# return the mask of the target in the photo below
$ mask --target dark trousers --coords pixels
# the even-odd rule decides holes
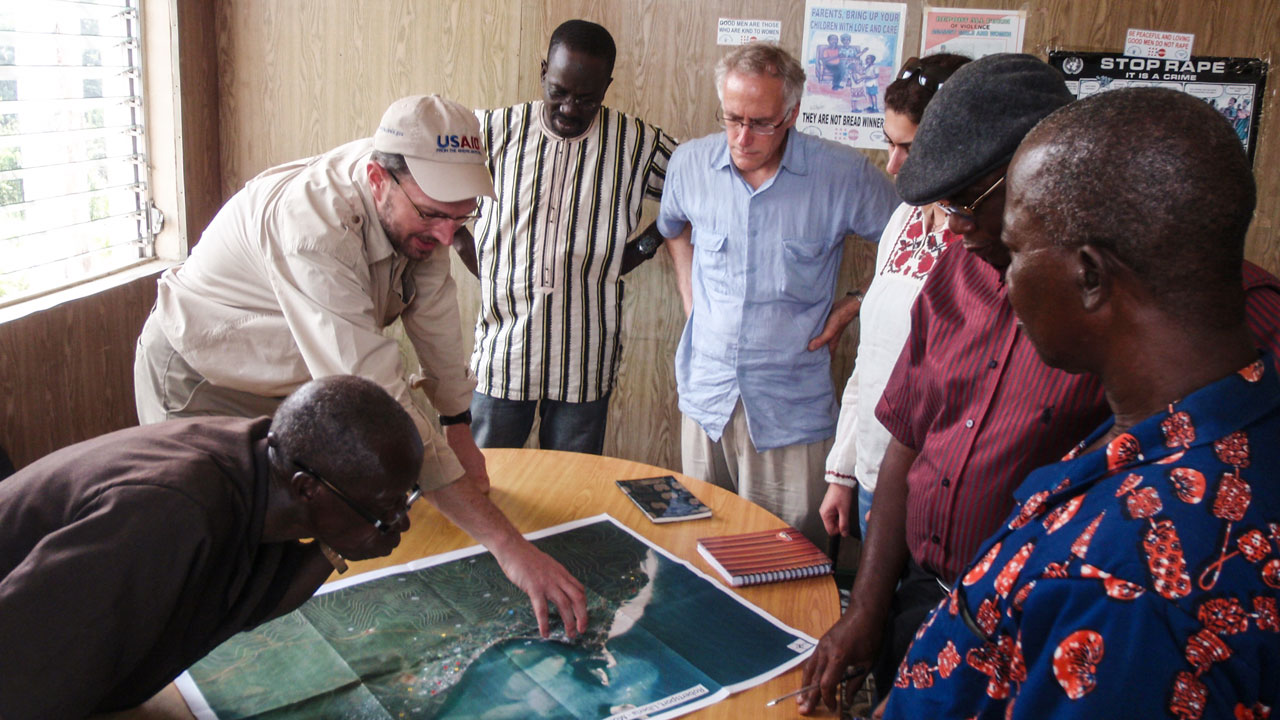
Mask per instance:
[[[472,432],[477,445],[482,448],[519,448],[524,446],[530,434],[536,413],[540,421],[539,432],[539,448],[561,450],[600,455],[603,448],[608,410],[609,394],[595,401],[580,403],[545,400],[514,401],[497,398],[474,392],[471,408],[473,416]]]
[[[925,570],[912,560],[908,560],[908,564],[895,592],[880,654],[871,669],[875,682],[875,696],[873,707],[879,704],[892,688],[897,671],[918,629],[929,613],[947,595],[934,574]]]

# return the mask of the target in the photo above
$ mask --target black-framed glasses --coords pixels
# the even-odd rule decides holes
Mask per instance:
[[[975,222],[977,209],[981,203],[987,199],[996,189],[1002,185],[1005,179],[1005,175],[1001,175],[991,186],[968,205],[955,205],[946,200],[937,201],[940,208],[949,216],[953,216],[969,222]]]
[[[783,115],[782,119],[776,123],[770,123],[766,121],[754,120],[733,116],[726,116],[721,109],[716,112],[716,118],[719,125],[727,130],[734,131],[744,127],[750,134],[761,136],[769,136],[775,134],[787,121],[792,110],[787,110]]]
[[[445,221],[451,221],[461,225],[478,218],[480,214],[478,209],[468,214],[460,216],[453,216],[433,211],[425,211],[410,199],[394,172],[387,170],[389,176],[424,223],[429,223]]]
[[[327,488],[359,515],[383,534],[388,534],[394,531],[406,517],[411,506],[421,497],[422,493],[420,486],[415,482],[406,500],[404,507],[400,510],[389,520],[385,521],[377,517],[313,469],[299,461],[293,459],[293,464],[299,469],[312,477]]]
[[[920,57],[910,57],[903,65],[897,77],[898,80],[907,79],[914,79],[916,83],[931,93],[936,93],[938,89],[942,87],[943,82],[930,78],[921,63]]]
[[[554,105],[571,105],[582,108],[602,105],[604,98],[604,93],[582,94],[574,94],[556,85],[548,84],[545,89],[548,101]]]

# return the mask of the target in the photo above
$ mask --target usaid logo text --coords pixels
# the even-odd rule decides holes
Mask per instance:
[[[481,147],[481,140],[476,136],[444,135],[437,135],[437,146],[438,150],[446,152],[460,152],[464,151],[473,152],[479,152]]]

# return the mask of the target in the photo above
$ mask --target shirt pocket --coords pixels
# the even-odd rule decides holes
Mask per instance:
[[[825,287],[821,280],[823,266],[826,259],[826,244],[820,239],[808,237],[783,238],[783,266],[780,278],[779,293],[783,299],[809,304],[829,299],[832,288]]]
[[[726,246],[727,235],[703,231],[699,231],[695,228],[692,239],[695,251],[694,255],[697,266],[696,274],[702,278],[706,287],[723,294],[728,292],[730,286],[728,254]]]

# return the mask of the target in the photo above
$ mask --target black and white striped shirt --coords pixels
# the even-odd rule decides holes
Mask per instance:
[[[547,399],[571,402],[596,401],[612,388],[620,354],[619,338],[623,289],[620,273],[624,244],[639,223],[643,197],[660,198],[668,161],[676,141],[658,128],[603,106],[589,130],[580,137],[565,140],[543,125],[542,101],[489,111],[478,111],[498,200],[483,199],[474,234],[482,289],[472,362],[480,393],[511,400]]]

